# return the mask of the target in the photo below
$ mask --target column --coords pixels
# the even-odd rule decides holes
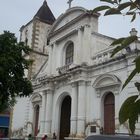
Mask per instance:
[[[78,103],[78,98],[77,100],[78,96],[77,98],[78,94],[78,88],[76,87],[78,87],[77,83],[73,83],[71,84],[72,88],[72,100],[71,115],[71,125],[70,132],[70,136],[73,137],[76,135],[77,125],[77,117]]]
[[[85,135],[85,121],[86,107],[85,109],[86,105],[85,107],[86,103],[86,87],[85,89],[86,85],[85,87],[85,81],[81,81],[79,82],[78,83],[78,87],[79,85],[78,90],[78,115],[77,130],[77,137],[84,137]]]
[[[42,102],[41,111],[41,115],[40,128],[40,134],[43,134],[44,133],[44,129],[45,115],[45,110],[46,98],[46,94],[47,93],[43,92],[42,97]]]
[[[47,90],[47,95],[46,108],[46,113],[45,126],[45,133],[49,136],[51,134],[51,130],[52,118],[52,110],[53,96],[53,90],[49,90],[51,89]]]

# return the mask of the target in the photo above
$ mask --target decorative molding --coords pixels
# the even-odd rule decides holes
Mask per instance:
[[[36,93],[32,95],[31,98],[31,102],[33,103],[37,102],[41,102],[42,98],[40,94],[38,93]]]
[[[50,36],[48,37],[51,37],[57,33],[58,31],[64,29],[61,27],[65,27],[74,23],[77,21],[79,21],[82,17],[83,19],[83,15],[84,17],[86,13],[86,9],[79,7],[74,8],[76,7],[72,8],[69,8],[71,9],[67,10],[65,14],[60,15],[56,22],[55,21],[55,25],[54,23],[50,31]],[[64,25],[56,30],[55,31],[56,28],[65,17],[69,14],[78,10],[83,11],[83,12],[84,13],[79,16],[73,19],[67,24]]]
[[[118,95],[120,90],[120,87],[115,85],[111,86],[109,86],[102,88],[95,89],[96,91],[97,97],[100,98],[102,94],[103,95],[104,93],[111,92],[115,95]],[[116,90],[116,86],[118,89],[119,90]],[[115,90],[114,91],[114,89],[115,89]]]
[[[86,81],[86,85],[89,86],[91,86],[91,81]]]
[[[84,26],[82,25],[76,29],[78,30],[76,31],[83,31],[84,30]]]
[[[59,74],[63,74],[67,72],[69,70],[70,66],[71,65],[64,65],[64,66],[57,68],[57,70]]]
[[[71,116],[71,119],[69,120],[73,121],[77,121],[77,116]]]
[[[69,80],[63,80],[65,81],[62,80],[56,83],[58,84],[54,87],[56,87],[58,89],[65,86],[69,84],[68,81]]]
[[[81,80],[79,81],[78,82],[78,86],[85,86],[86,85],[86,81],[82,80]]]
[[[100,98],[101,96],[101,92],[98,88],[98,90],[96,90],[97,97]]]
[[[85,121],[86,117],[82,116],[78,116],[77,119],[79,121]]]
[[[78,83],[76,82],[72,82],[71,85],[73,87],[77,87]]]
[[[107,92],[112,92],[114,95],[118,95],[120,90],[121,82],[115,75],[107,74],[105,74],[100,76],[94,81],[93,86],[95,88],[97,95],[98,98],[100,98],[102,94],[103,94]]]
[[[90,25],[89,24],[85,24],[84,27],[88,27],[89,29]]]

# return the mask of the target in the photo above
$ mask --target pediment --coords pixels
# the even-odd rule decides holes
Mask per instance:
[[[87,10],[81,7],[75,7],[68,9],[65,13],[60,15],[55,22],[52,27],[50,31],[50,34],[55,31],[59,29],[65,25],[69,22],[75,19],[81,15],[85,13],[86,13]]]
[[[93,87],[97,88],[96,89],[110,86],[119,85],[121,84],[121,82],[118,77],[117,77],[114,75],[109,74],[105,74],[100,76],[95,80],[94,84],[93,82]]]
[[[106,77],[104,78],[100,81],[98,83],[96,86],[98,87],[99,86],[103,86],[110,85],[114,83],[114,80],[111,78]]]
[[[32,103],[36,102],[40,102],[42,99],[41,95],[37,93],[34,93],[31,98]]]

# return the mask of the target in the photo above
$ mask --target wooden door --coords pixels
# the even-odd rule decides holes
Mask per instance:
[[[37,105],[35,109],[35,124],[34,135],[37,136],[38,132],[38,127],[39,115],[39,105]]]
[[[62,103],[61,109],[61,113],[60,126],[60,138],[58,139],[63,140],[64,140],[64,137],[68,137],[70,133],[70,123],[71,109],[71,100],[70,96],[69,96],[65,97],[65,98]]]
[[[114,134],[115,132],[115,110],[114,99],[114,95],[111,93],[110,93],[106,95],[104,101],[104,133],[107,134]]]

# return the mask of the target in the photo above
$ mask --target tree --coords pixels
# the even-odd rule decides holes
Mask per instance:
[[[4,31],[4,33],[0,35],[0,112],[7,108],[7,107],[12,106],[15,104],[15,98],[18,96],[22,97],[23,96],[28,96],[33,92],[31,83],[25,76],[24,71],[26,68],[27,70],[30,63],[30,60],[26,60],[23,55],[23,53],[28,55],[30,50],[28,46],[25,46],[23,42],[18,43],[17,40],[17,39],[14,34],[6,31]]]
[[[104,2],[107,4],[95,8],[92,12],[106,11],[104,12],[104,16],[113,15],[119,15],[132,16],[131,21],[132,22],[137,18],[135,17],[140,16],[140,0],[101,0],[99,1]],[[132,96],[127,99],[123,104],[121,107],[119,114],[119,120],[121,124],[122,124],[128,120],[130,129],[132,134],[134,134],[135,130],[135,125],[138,120],[138,118],[140,114],[140,95],[138,96]],[[112,57],[120,51],[124,49],[127,49],[131,43],[138,41],[139,37],[135,34],[127,37],[123,37],[115,40],[111,45],[112,46],[116,46],[112,53],[111,57]],[[128,83],[132,80],[135,75],[140,73],[140,55],[139,55],[134,59],[135,67],[134,69],[128,77],[123,85],[122,89],[124,89]],[[136,82],[135,85],[137,88],[140,93],[140,83]]]

